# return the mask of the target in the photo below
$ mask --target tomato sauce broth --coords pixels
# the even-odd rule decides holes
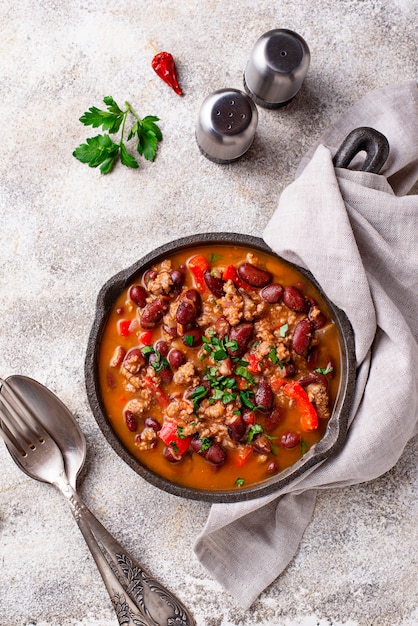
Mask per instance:
[[[303,274],[273,255],[241,246],[204,245],[170,255],[144,272],[115,301],[106,323],[101,340],[98,365],[101,396],[111,426],[122,443],[139,462],[165,479],[190,488],[208,490],[227,490],[240,489],[260,483],[297,462],[324,434],[339,390],[341,347],[338,330],[321,295]],[[186,312],[192,309],[197,290],[201,300],[192,323],[180,323],[179,302],[183,302]],[[202,276],[204,267],[228,293],[213,293]],[[242,346],[231,338],[246,326],[253,324],[250,339]],[[263,290],[270,285],[281,285],[283,294],[274,293],[270,303],[263,300]],[[302,297],[304,308],[286,297],[293,308],[284,303],[286,287]],[[161,439],[165,422],[178,428],[172,439]],[[133,285],[140,286],[145,299],[138,304],[131,297]],[[170,357],[176,349],[182,356],[182,365],[170,365]],[[163,314],[154,315],[157,300],[164,304]],[[206,263],[197,270],[193,263],[201,257]],[[178,454],[185,441],[191,443],[185,452]],[[267,285],[261,287],[266,275],[270,274]],[[219,318],[226,318],[226,323],[219,324]],[[295,340],[298,331],[303,339]]]

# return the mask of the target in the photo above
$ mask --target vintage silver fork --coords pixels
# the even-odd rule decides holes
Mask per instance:
[[[126,626],[194,626],[194,619],[180,601],[149,574],[118,543],[103,526],[81,500],[75,489],[71,485],[67,477],[62,452],[53,438],[42,425],[32,409],[7,381],[0,379],[0,432],[12,457],[21,470],[33,478],[56,486],[68,500],[71,510],[102,576],[118,618],[120,624]],[[30,379],[25,379],[36,386],[37,393],[45,393],[46,400],[50,404],[55,402],[57,411],[66,407],[45,387]]]

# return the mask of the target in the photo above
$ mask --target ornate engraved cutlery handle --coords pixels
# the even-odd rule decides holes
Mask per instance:
[[[94,559],[106,586],[121,626],[196,626],[193,618],[177,597],[165,588],[144,569],[116,540],[106,529],[82,501],[78,495],[68,483],[64,476],[56,485],[68,499],[73,514]]]

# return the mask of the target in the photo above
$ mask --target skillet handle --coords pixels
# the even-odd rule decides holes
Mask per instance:
[[[334,167],[347,168],[354,157],[362,151],[366,151],[366,157],[360,169],[359,170],[378,174],[389,156],[389,144],[385,136],[377,130],[367,127],[361,127],[355,129],[349,133],[337,151],[333,159]]]

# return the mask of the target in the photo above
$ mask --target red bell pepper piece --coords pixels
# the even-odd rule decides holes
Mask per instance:
[[[163,407],[167,407],[170,402],[169,398],[158,384],[150,377],[146,376],[144,379],[144,383],[147,388],[151,390],[159,404]]]
[[[307,431],[310,430],[315,430],[318,426],[319,422],[317,413],[313,405],[310,401],[306,392],[300,384],[295,381],[290,381],[283,386],[282,390],[284,394],[294,400],[297,408],[300,414],[300,421],[302,429]]]
[[[141,333],[139,337],[140,343],[141,343],[145,346],[150,346],[153,342],[153,331],[147,331],[142,333]]]
[[[225,281],[231,280],[237,288],[241,288],[249,290],[254,290],[251,286],[242,281],[239,276],[236,267],[233,265],[228,265],[224,270],[221,278]]]
[[[239,449],[237,455],[235,456],[234,463],[236,467],[241,467],[245,465],[247,463],[253,452],[253,446],[249,445],[246,445]]]
[[[158,52],[153,58],[151,64],[153,69],[160,78],[174,90],[176,94],[183,95],[183,92],[179,85],[175,63],[173,56],[168,52],[162,51],[164,52]]]
[[[119,335],[125,337],[129,336],[130,332],[129,328],[131,323],[131,320],[123,319],[124,320],[119,320],[117,324],[118,330]]]
[[[208,261],[205,257],[200,255],[196,255],[188,261],[188,266],[194,277],[196,285],[203,294],[207,290],[206,284],[204,280],[204,273],[208,270],[210,266]]]
[[[247,369],[252,373],[257,374],[255,373],[260,373],[265,366],[265,365],[262,364],[261,360],[256,354],[252,353],[249,356],[248,364]]]
[[[174,422],[166,421],[158,432],[158,435],[164,443],[168,446],[172,447],[177,454],[182,455],[187,451],[190,445],[193,436],[181,436],[181,428]]]

